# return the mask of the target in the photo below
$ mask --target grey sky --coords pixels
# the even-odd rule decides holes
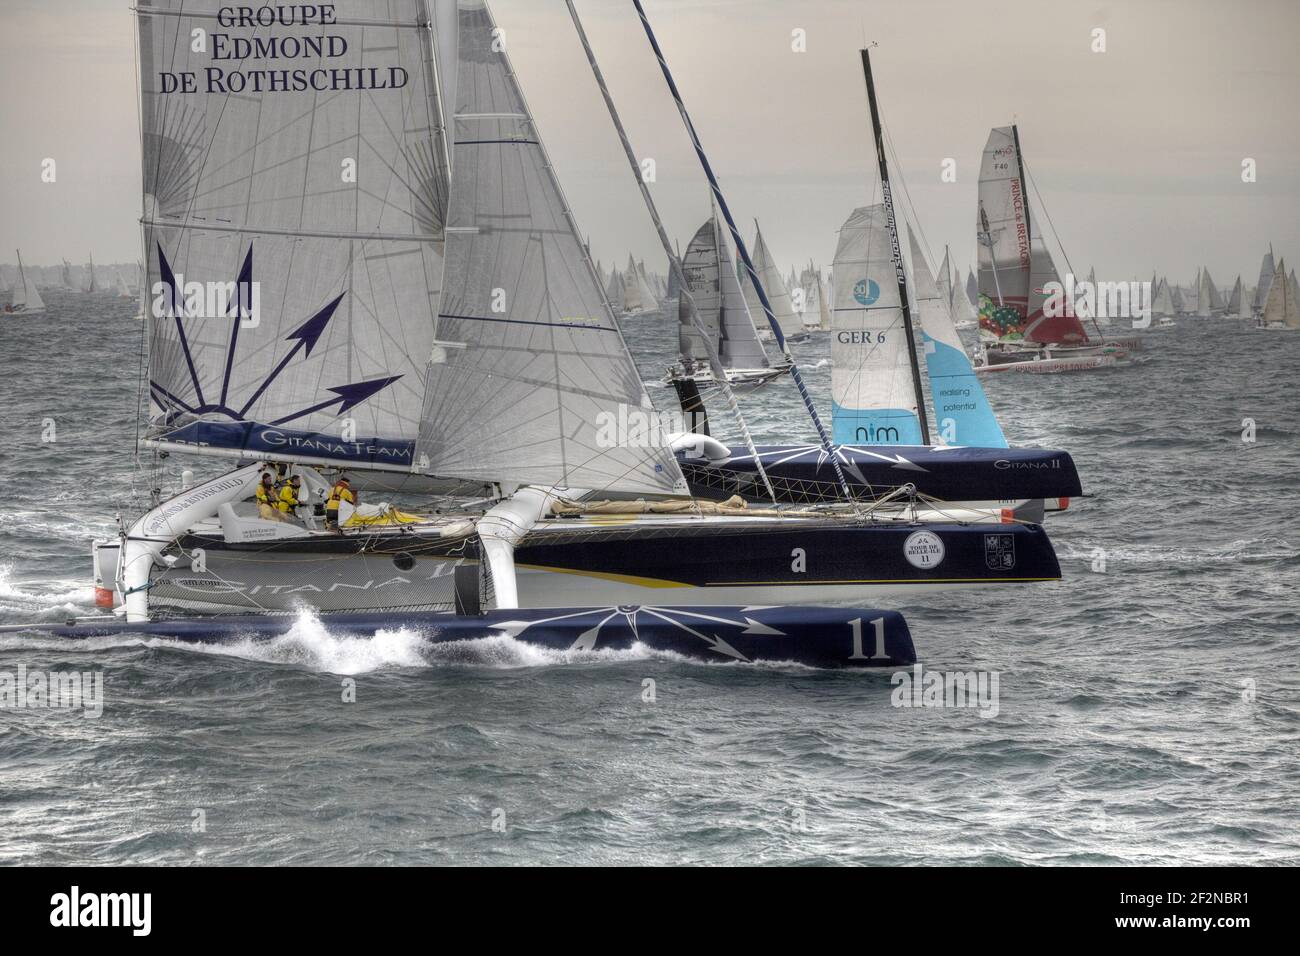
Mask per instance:
[[[1185,283],[1203,261],[1223,286],[1239,271],[1252,284],[1266,243],[1300,265],[1300,68],[1300,4],[1290,0],[1132,0],[1122,3],[1010,0],[958,2],[827,0],[643,0],[746,237],[756,216],[783,270],[810,257],[829,265],[837,229],[853,206],[872,201],[876,186],[858,47],[871,40],[880,101],[899,161],[893,175],[906,181],[928,244],[940,257],[946,241],[962,266],[972,261],[975,176],[988,127],[1018,119],[1027,162],[1077,272],[1095,264],[1100,278],[1148,277],[1153,268]],[[15,245],[29,262],[131,261],[139,256],[139,164],[132,19],[124,0],[0,0],[0,261],[11,261]],[[658,249],[561,0],[495,0],[492,7],[579,223],[605,264],[632,253],[658,264]],[[629,0],[579,0],[580,9],[638,152],[657,161],[655,194],[673,232],[684,244],[708,211],[706,187]],[[40,163],[45,156],[57,160],[58,183],[40,183]],[[958,183],[938,181],[943,158],[957,160]],[[1241,183],[1242,158],[1258,161],[1258,183]],[[1091,53],[1091,30],[1105,28],[1108,52]],[[791,52],[791,30],[807,30],[807,53]]]

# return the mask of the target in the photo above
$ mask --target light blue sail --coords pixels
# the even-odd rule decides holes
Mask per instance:
[[[936,437],[945,444],[973,447],[1006,448],[1008,443],[957,333],[948,304],[939,293],[924,257],[909,226],[913,274],[924,347],[924,354],[935,415]]]
[[[832,402],[833,443],[850,445],[875,444],[924,445],[916,412],[904,409],[849,409]]]

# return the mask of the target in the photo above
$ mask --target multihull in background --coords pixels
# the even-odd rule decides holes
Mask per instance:
[[[895,493],[901,484],[910,484],[918,495],[947,502],[1077,498],[1083,493],[1075,464],[1068,452],[1043,449],[847,444],[834,449],[857,497],[869,502]],[[721,501],[736,494],[754,501],[765,497],[754,455],[733,451],[719,442],[700,440],[678,454],[678,461],[694,495]],[[759,445],[757,451],[780,502],[803,504],[836,501],[840,492],[824,451],[817,445]]]
[[[1136,339],[1106,339],[1093,319],[1096,338],[1091,338],[1079,317],[1072,309],[1049,315],[1050,289],[1063,287],[1056,265],[1040,230],[1035,230],[1017,125],[992,129],[983,151],[975,229],[979,259],[979,321],[981,344],[975,371],[982,375],[998,372],[1055,373],[1083,371],[1111,367],[1126,362],[1141,343]],[[1095,276],[1090,274],[1091,287],[1096,289]]]
[[[855,497],[868,501],[897,497],[899,485],[910,485],[909,494],[940,500],[954,510],[977,503],[996,517],[1026,500],[1046,500],[1048,510],[1057,510],[1082,493],[1072,458],[1061,450],[1011,449],[956,330],[959,312],[952,293],[947,254],[941,267],[942,281],[936,284],[914,232],[908,229],[913,281],[909,283],[892,198],[869,52],[862,54],[883,203],[854,210],[841,229],[834,262],[832,409],[836,444],[830,453],[819,445],[761,446],[751,452],[737,452],[708,437],[708,421],[699,395],[682,395],[683,407],[704,437],[678,450],[678,461],[694,495],[722,500],[732,495],[800,504],[834,502],[842,493],[831,465],[835,461]],[[935,425],[930,427],[918,352],[923,350]],[[915,349],[912,313],[916,312],[923,349]],[[947,444],[921,443],[932,432]]]
[[[209,56],[186,39],[207,20],[180,0],[137,6],[140,45],[148,286],[165,290],[149,322],[147,449],[245,458],[239,467],[160,502],[96,553],[98,584],[131,624],[145,624],[160,613],[422,611],[454,606],[467,567],[494,610],[592,604],[670,606],[841,601],[939,588],[1055,580],[1060,568],[1041,526],[945,511],[916,501],[917,467],[941,474],[943,450],[918,449],[916,468],[872,473],[897,493],[882,502],[756,513],[741,502],[695,502],[673,447],[602,441],[603,425],[632,409],[653,410],[489,14],[478,0],[398,0],[337,3],[338,70],[373,66],[376,55],[405,70],[405,86],[299,97],[284,89],[234,96],[221,91],[163,89],[159,73],[199,72]],[[404,513],[386,506],[341,507],[338,530],[317,523],[333,469],[358,467],[373,473],[473,483],[488,488],[488,499],[432,498]],[[290,522],[263,512],[251,497],[266,470],[302,479]],[[235,302],[213,315],[193,313],[189,284],[235,283]],[[380,159],[363,165],[357,183],[338,183],[338,164],[359,139]],[[263,446],[269,435],[288,433],[313,439],[279,454]],[[241,29],[266,43],[297,35],[298,26]],[[756,276],[719,191],[714,188],[737,252]],[[1050,470],[1068,461],[1005,455]],[[754,288],[779,344],[779,325],[758,286]]]

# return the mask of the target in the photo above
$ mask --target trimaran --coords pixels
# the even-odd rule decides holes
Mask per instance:
[[[278,58],[219,64],[191,34],[215,16],[188,0],[140,0],[138,6],[144,175],[143,227],[151,302],[142,454],[152,455],[157,488],[171,453],[234,461],[234,469],[205,480],[191,477],[94,550],[98,593],[131,630],[186,636],[247,631],[251,612],[339,611],[361,630],[397,615],[458,637],[501,633],[587,649],[635,639],[719,658],[786,657],[844,664],[894,664],[912,653],[904,622],[892,612],[769,606],[1059,578],[1059,566],[1042,527],[928,500],[1020,499],[1079,493],[1072,463],[1064,452],[933,446],[888,449],[832,445],[792,360],[789,368],[822,442],[816,446],[753,447],[739,455],[700,434],[645,441],[654,413],[486,5],[480,0],[348,0],[317,8],[277,7],[224,28],[251,50],[317,51],[304,70],[281,70]],[[789,357],[783,334],[640,3],[634,3],[778,348]],[[346,470],[368,496],[398,487],[422,506],[341,505],[338,531],[322,526],[319,508],[334,476]],[[252,499],[261,475],[300,477],[299,505],[268,519]],[[764,498],[805,502],[794,510],[714,501],[720,478]],[[621,126],[571,2],[569,7],[620,134]],[[683,269],[655,216],[679,288]],[[68,633],[98,633],[113,626],[95,621]]]

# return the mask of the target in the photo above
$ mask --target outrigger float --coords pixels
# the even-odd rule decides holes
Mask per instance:
[[[848,608],[663,607],[647,605],[531,610],[496,610],[480,613],[420,612],[319,615],[317,619],[333,636],[370,638],[382,630],[404,629],[418,632],[429,645],[507,638],[551,651],[578,653],[642,649],[716,663],[785,662],[823,668],[894,668],[914,664],[916,655],[908,626],[899,612]],[[298,615],[232,615],[129,623],[109,618],[88,618],[56,625],[11,625],[0,627],[0,633],[41,631],[61,638],[134,637],[171,640],[195,644],[221,644],[253,640],[271,640],[286,634],[301,623]]]

